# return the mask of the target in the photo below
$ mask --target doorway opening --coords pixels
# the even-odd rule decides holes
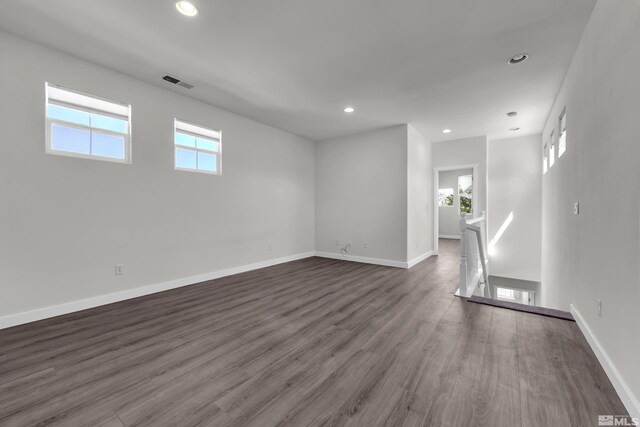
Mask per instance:
[[[470,217],[478,216],[477,207],[477,165],[462,165],[458,166],[434,168],[434,250],[438,255],[438,246],[440,239],[460,239],[460,218],[462,213]]]

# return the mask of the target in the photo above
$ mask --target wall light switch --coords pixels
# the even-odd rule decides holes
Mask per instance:
[[[580,211],[580,209],[579,202],[574,202],[573,209],[573,214],[575,215],[579,215]]]
[[[115,265],[115,274],[118,275],[122,275],[124,271],[124,268],[122,264],[119,264]]]

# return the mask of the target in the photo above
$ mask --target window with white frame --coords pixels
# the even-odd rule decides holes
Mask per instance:
[[[52,85],[46,83],[46,147],[48,153],[126,163],[130,163],[131,131],[130,119],[131,113],[131,106],[122,104]]]
[[[553,167],[553,166],[555,162],[555,143],[554,138],[555,134],[555,130],[551,132],[549,143],[549,168]]]
[[[567,132],[566,125],[566,106],[559,119],[559,133],[558,156],[559,159],[565,152],[566,150],[566,136]]]
[[[203,127],[175,119],[174,124],[174,133],[175,169],[180,170],[193,171],[219,175],[221,172],[221,131]]]

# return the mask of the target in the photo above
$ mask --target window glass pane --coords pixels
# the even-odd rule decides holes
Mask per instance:
[[[196,138],[192,136],[178,132],[176,132],[175,135],[175,144],[195,148],[196,146],[195,142]]]
[[[207,139],[201,138],[196,138],[196,147],[200,149],[204,149],[212,151],[218,151],[218,143],[215,141]]]
[[[207,171],[212,172],[217,172],[217,155],[200,152],[197,153],[198,158],[197,161],[199,170]]]
[[[47,115],[51,118],[60,120],[79,124],[89,126],[90,124],[90,114],[86,112],[81,111],[52,104],[48,104],[47,109]]]
[[[566,150],[566,130],[561,133],[559,137],[558,154],[558,158],[559,158],[563,155]]]
[[[125,160],[125,140],[124,136],[109,135],[93,131],[92,135],[91,154],[98,156],[120,159]]]
[[[454,200],[454,193],[453,189],[449,188],[447,189],[439,189],[438,192],[438,205],[441,207],[453,206]]]
[[[175,153],[175,163],[176,167],[180,168],[191,169],[197,169],[197,162],[196,157],[197,153],[195,151],[176,148]]]
[[[67,127],[56,123],[52,123],[51,134],[51,149],[53,150],[84,154],[90,154],[91,138],[90,131],[71,127]]]
[[[121,133],[128,133],[128,123],[127,121],[110,117],[96,114],[91,114],[91,127],[98,128],[108,130]]]
[[[472,213],[472,198],[473,194],[472,175],[467,175],[463,176],[458,176],[458,189],[459,195],[460,213]]]

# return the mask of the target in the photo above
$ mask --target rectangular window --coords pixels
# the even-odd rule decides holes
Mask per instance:
[[[198,126],[175,119],[174,123],[175,169],[200,172],[219,175],[221,172],[221,131]]]
[[[559,119],[559,129],[560,129],[558,149],[558,159],[565,153],[566,149],[566,132],[567,134],[566,125],[566,106]]]
[[[98,98],[52,85],[46,84],[46,121],[47,149],[48,153],[103,160],[125,163],[130,163],[130,148],[131,134],[130,117],[131,109],[130,105],[126,105]]]
[[[438,206],[441,207],[452,207],[454,203],[454,192],[452,188],[446,188],[444,189],[439,189],[438,192]]]
[[[553,167],[553,166],[555,162],[555,143],[554,138],[555,130],[551,132],[549,144],[550,149],[549,154],[549,168]]]
[[[458,176],[458,191],[459,199],[460,213],[472,213],[472,204],[473,182],[472,175]]]

